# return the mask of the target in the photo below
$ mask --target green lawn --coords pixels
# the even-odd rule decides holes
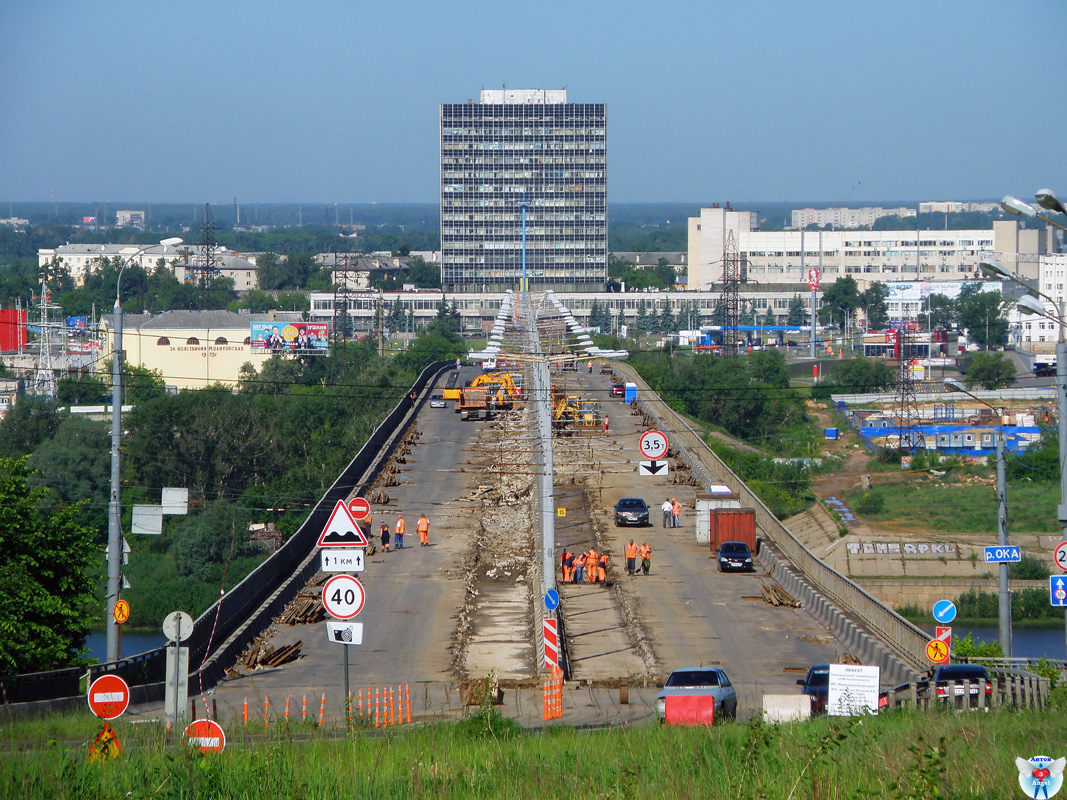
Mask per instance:
[[[153,725],[114,725],[125,751],[116,761],[86,763],[90,732],[100,724],[83,720],[78,741],[68,740],[71,723],[41,723],[34,735],[27,724],[6,727],[7,750],[0,762],[0,795],[28,800],[78,798],[523,798],[761,798],[1006,798],[1020,796],[1014,758],[1043,754],[1059,757],[1067,734],[1067,715],[1049,709],[1040,713],[997,711],[989,713],[897,712],[868,718],[826,719],[778,726],[738,723],[707,729],[666,728],[653,724],[610,730],[551,729],[541,732],[519,732],[497,720],[492,731],[479,719],[397,730],[385,734],[325,735],[310,727],[253,736],[231,725],[226,752],[208,758],[176,747]]]
[[[903,531],[927,532],[936,531],[959,533],[995,533],[997,524],[997,503],[994,489],[990,486],[935,482],[919,476],[908,482],[880,484],[876,476],[870,495],[882,498],[881,510],[871,510],[878,504],[864,498],[864,490],[857,488],[844,493],[844,502],[864,522]],[[1007,492],[1009,531],[1020,533],[1052,533],[1060,530],[1057,515],[1060,492],[1058,482],[1010,483]]]

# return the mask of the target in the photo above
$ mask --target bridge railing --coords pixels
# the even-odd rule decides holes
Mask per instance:
[[[632,366],[617,363],[616,369],[626,374],[628,380],[637,384],[642,408],[653,417],[664,432],[674,437],[679,455],[690,468],[695,478],[707,489],[713,483],[723,484],[739,495],[744,506],[754,508],[757,526],[783,557],[828,599],[840,608],[855,616],[871,631],[892,647],[895,653],[914,669],[922,669],[929,665],[925,650],[929,638],[924,632],[879,601],[858,585],[823,562],[809,551],[716,455],[697,432],[686,421],[655,394]]]
[[[337,501],[346,499],[357,486],[361,477],[391,444],[394,432],[411,409],[410,392],[418,394],[442,371],[453,365],[452,361],[438,361],[426,368],[398,404],[373,432],[360,450],[315,506],[299,529],[274,553],[195,620],[193,630],[185,645],[189,647],[190,675],[195,675],[211,654],[234,635],[302,565],[307,569],[309,556]],[[162,699],[167,647],[160,647],[132,657],[93,665],[88,670],[91,679],[105,673],[118,673],[131,685],[131,700],[136,703]],[[59,670],[29,675],[0,677],[0,704],[41,702],[78,695],[81,671]],[[203,674],[204,689],[220,681],[224,667],[218,659]],[[248,635],[237,644],[246,645],[259,631],[248,625]],[[190,680],[190,694],[200,692],[199,681]],[[283,606],[290,598],[275,598]]]

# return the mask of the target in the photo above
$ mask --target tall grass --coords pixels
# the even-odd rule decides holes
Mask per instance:
[[[177,746],[156,727],[122,724],[114,726],[126,750],[118,759],[101,765],[85,762],[91,735],[74,743],[41,738],[50,726],[8,726],[7,752],[0,762],[0,797],[37,798],[463,798],[693,798],[1014,797],[1019,790],[1013,759],[1040,754],[1062,756],[1067,724],[1061,713],[956,713],[950,712],[899,712],[870,718],[820,719],[793,725],[729,724],[708,730],[659,727],[653,724],[613,730],[580,731],[566,728],[521,733],[504,723],[493,730],[481,722],[447,723],[378,733],[362,731],[349,735],[296,726],[255,733],[233,730],[225,753],[207,757]],[[99,727],[96,721],[67,720],[67,730],[80,732]]]

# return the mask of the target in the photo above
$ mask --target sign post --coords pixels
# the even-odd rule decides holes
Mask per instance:
[[[163,621],[163,631],[172,646],[168,646],[166,653],[166,673],[173,676],[173,681],[165,681],[165,715],[176,721],[185,716],[185,708],[188,698],[188,680],[189,654],[188,647],[183,647],[179,644],[188,639],[193,630],[193,620],[187,612],[175,611],[168,615]]]

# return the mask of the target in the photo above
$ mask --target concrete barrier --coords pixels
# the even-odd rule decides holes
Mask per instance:
[[[807,695],[780,695],[764,694],[763,699],[763,718],[766,722],[777,723],[798,721],[808,719],[811,714],[811,698]]]

